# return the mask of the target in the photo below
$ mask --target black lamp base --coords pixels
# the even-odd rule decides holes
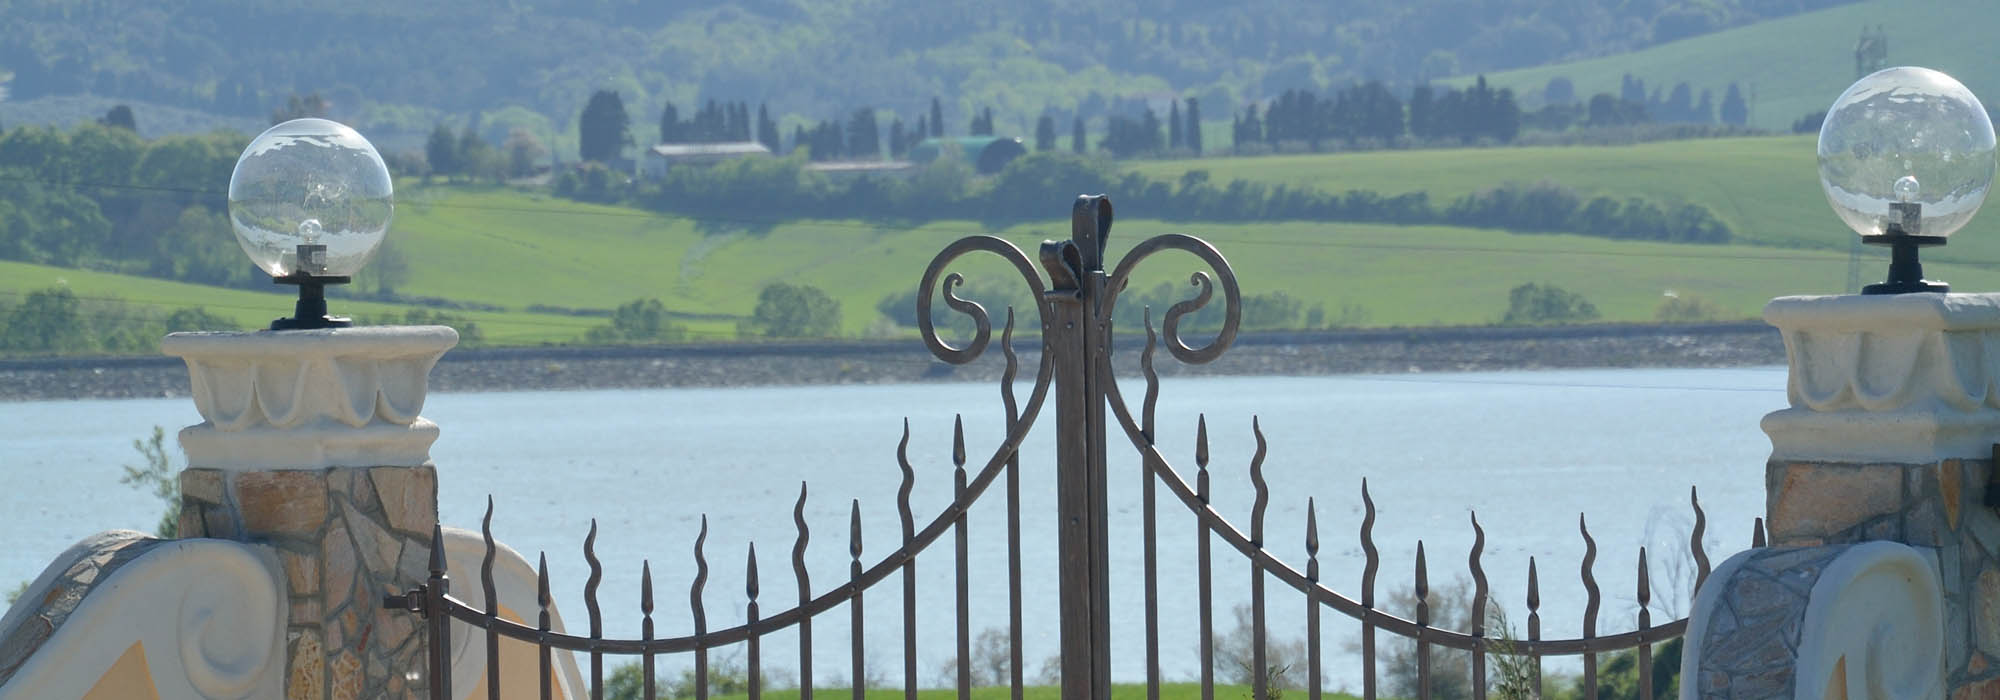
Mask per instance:
[[[298,272],[289,275],[273,278],[274,283],[296,285],[300,290],[293,317],[276,319],[271,323],[270,330],[306,330],[350,327],[354,324],[349,318],[329,316],[324,293],[324,286],[332,284],[344,284],[351,281],[351,277],[339,276],[315,276]]]
[[[1861,237],[1865,244],[1887,246],[1891,248],[1891,263],[1887,279],[1883,282],[1864,286],[1861,293],[1865,295],[1876,295],[1918,293],[1946,293],[1951,290],[1946,282],[1923,279],[1923,271],[1918,255],[1919,248],[1945,245],[1947,238],[1939,236],[1926,236],[1907,234],[1898,226],[1892,225],[1885,234]]]

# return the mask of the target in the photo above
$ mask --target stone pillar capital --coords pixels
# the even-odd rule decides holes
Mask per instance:
[[[312,469],[335,467],[416,466],[429,464],[429,448],[438,436],[437,426],[419,415],[426,396],[428,374],[440,357],[458,342],[457,332],[446,326],[387,326],[286,331],[174,333],[162,340],[162,352],[183,358],[189,367],[193,397],[204,422],[181,430],[180,440],[190,467],[227,470]]]
[[[1955,458],[1988,459],[2000,427],[2000,294],[1908,294],[1782,297],[1767,304],[1763,317],[1780,330],[1788,350],[1788,408],[1767,415],[1761,425],[1773,443],[1773,461],[1928,464]]]

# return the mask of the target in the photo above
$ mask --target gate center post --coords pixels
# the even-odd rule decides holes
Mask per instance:
[[[1109,697],[1108,537],[1106,486],[1106,384],[1109,380],[1109,318],[1103,314],[1103,300],[1109,291],[1103,264],[1103,242],[1111,221],[1110,202],[1101,196],[1079,197],[1073,211],[1071,241],[1045,244],[1045,258],[1053,283],[1052,295],[1062,297],[1054,305],[1045,352],[1052,353],[1057,403],[1057,497],[1060,521],[1059,534],[1062,688],[1063,700],[1087,700]]]

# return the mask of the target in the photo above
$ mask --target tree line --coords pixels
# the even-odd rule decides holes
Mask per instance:
[[[1105,162],[1058,150],[1036,152],[1014,160],[992,178],[977,178],[963,160],[944,156],[907,178],[869,176],[837,179],[805,168],[804,157],[741,159],[704,168],[672,168],[660,179],[634,180],[615,176],[595,163],[556,177],[552,188],[557,195],[587,201],[624,204],[687,216],[712,217],[754,227],[764,221],[740,221],[743,212],[782,210],[786,219],[860,219],[906,221],[968,219],[1005,223],[1037,218],[1054,202],[1064,202],[1081,192],[1107,192],[1132,210],[1168,220],[1235,221],[1290,220],[1454,225],[1533,232],[1566,232],[1600,237],[1693,243],[1725,243],[1733,237],[1730,228],[1703,205],[1604,195],[1586,197],[1556,182],[1506,183],[1439,205],[1423,192],[1388,194],[1362,190],[1339,192],[1239,180],[1214,184],[1206,170],[1192,170],[1173,182],[1116,170]]]

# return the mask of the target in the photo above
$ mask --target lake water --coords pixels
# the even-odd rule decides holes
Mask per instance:
[[[1416,542],[1424,541],[1433,588],[1464,578],[1474,510],[1487,535],[1483,562],[1496,600],[1521,624],[1528,557],[1538,558],[1545,637],[1578,637],[1582,611],[1580,513],[1600,546],[1595,574],[1605,596],[1600,633],[1623,631],[1634,625],[1637,548],[1649,545],[1656,622],[1686,614],[1687,562],[1688,488],[1700,487],[1714,563],[1749,545],[1752,519],[1763,512],[1762,464],[1770,449],[1757,420],[1784,405],[1784,369],[1608,370],[1366,376],[1166,379],[1160,404],[1160,446],[1191,483],[1196,416],[1209,419],[1215,503],[1247,531],[1254,416],[1267,436],[1268,542],[1281,558],[1303,569],[1307,497],[1316,497],[1324,581],[1356,598],[1364,562],[1358,538],[1364,477],[1378,510],[1379,601],[1410,588]],[[746,548],[758,543],[762,611],[768,616],[794,603],[792,505],[802,482],[810,482],[808,567],[815,595],[846,580],[849,500],[860,500],[868,565],[898,544],[896,444],[907,416],[917,481],[912,500],[920,528],[950,499],[952,416],[964,414],[973,469],[1001,439],[1001,404],[991,383],[435,395],[423,411],[444,430],[432,452],[439,471],[441,517],[447,524],[476,529],[490,493],[497,537],[530,557],[547,551],[559,604],[574,625],[582,623],[583,537],[596,518],[608,633],[637,636],[640,561],[652,561],[661,637],[688,632],[691,548],[704,513],[709,520],[707,606],[711,628],[742,622]],[[32,578],[60,550],[94,531],[153,527],[160,507],[150,496],[117,483],[121,465],[139,462],[130,440],[199,421],[190,399],[0,403],[0,586]],[[1024,450],[1022,479],[1028,675],[1032,678],[1057,647],[1052,401]],[[1144,678],[1138,458],[1115,442],[1110,457],[1114,676],[1122,681]],[[1162,663],[1168,678],[1193,678],[1197,667],[1193,519],[1164,488],[1160,491]],[[972,631],[1006,627],[1005,493],[997,482],[971,514]],[[937,685],[953,648],[952,538],[945,537],[919,558],[919,679]],[[901,680],[900,584],[893,579],[869,591],[868,649],[873,676]],[[1248,600],[1249,565],[1218,542],[1215,573],[1218,633],[1234,627],[1233,607]],[[847,613],[841,608],[815,623],[816,674],[822,683],[846,677]],[[1334,686],[1358,685],[1357,656],[1342,648],[1355,626],[1328,611],[1327,677]],[[1276,582],[1268,585],[1274,637],[1301,637],[1304,601]],[[767,639],[765,668],[795,668],[796,636],[788,632]],[[472,572],[456,572],[459,591],[476,590]]]

